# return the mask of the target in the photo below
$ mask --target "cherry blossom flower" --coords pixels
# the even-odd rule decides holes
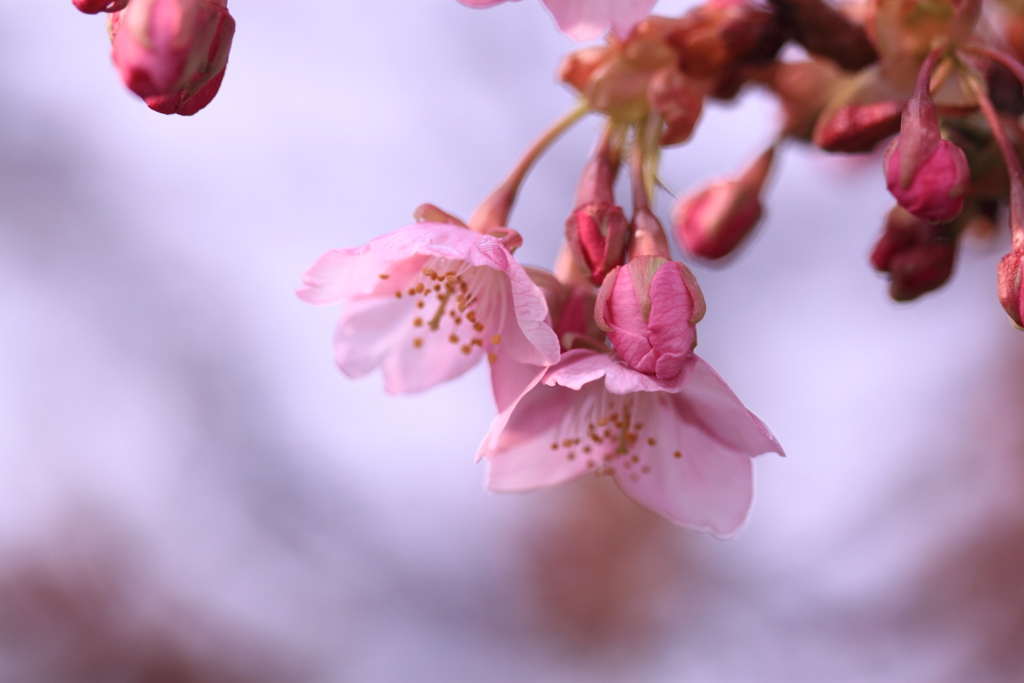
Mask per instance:
[[[577,41],[593,40],[602,37],[611,27],[619,38],[625,39],[633,29],[654,7],[656,0],[542,0],[554,18],[560,30]],[[464,5],[477,8],[485,8],[494,6],[508,0],[458,0]]]
[[[500,238],[451,224],[425,222],[407,226],[378,238],[361,247],[328,251],[303,275],[304,286],[296,292],[302,300],[316,304],[346,303],[335,337],[336,361],[343,372],[352,377],[361,377],[379,366],[384,373],[386,390],[392,393],[418,392],[459,376],[487,354],[492,363],[505,354],[520,363],[545,367],[559,360],[559,344],[547,321],[548,309],[543,295]],[[510,239],[519,238],[512,230]]]
[[[699,357],[691,353],[682,372],[667,382],[632,369],[616,355],[581,349],[565,352],[558,364],[538,375],[520,399],[496,418],[477,455],[489,461],[487,485],[491,490],[506,492],[525,491],[566,482],[591,472],[612,477],[620,489],[636,503],[683,527],[724,537],[736,534],[746,519],[753,498],[752,457],[769,452],[784,453],[766,426],[746,409],[721,378]]]

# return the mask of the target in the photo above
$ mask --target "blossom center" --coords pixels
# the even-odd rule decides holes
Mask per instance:
[[[649,459],[655,452],[658,445],[656,424],[658,414],[652,401],[657,400],[653,395],[643,392],[620,395],[609,394],[599,382],[582,389],[590,394],[573,408],[557,428],[550,447],[552,455],[572,461],[583,458],[588,469],[594,470],[597,476],[624,475],[635,481],[650,473]],[[682,457],[681,451],[674,451],[673,456],[678,459]]]

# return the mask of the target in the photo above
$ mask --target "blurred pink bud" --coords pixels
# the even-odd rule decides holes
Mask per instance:
[[[72,0],[75,7],[84,13],[90,14],[94,14],[102,12],[116,12],[124,9],[127,5],[129,0]]]
[[[658,257],[642,256],[630,260],[626,266],[616,268],[606,278],[599,292],[595,309],[595,321],[608,335],[619,355],[633,369],[668,382],[680,373],[696,342],[695,326],[705,313],[704,299],[696,280],[685,265]]]
[[[567,35],[577,40],[584,41],[599,38],[612,28],[619,39],[625,39],[636,25],[652,10],[656,0],[542,0],[555,20],[560,30]],[[479,8],[492,7],[507,0],[459,0],[463,5]]]
[[[908,102],[902,116],[900,134],[890,145],[885,154],[883,165],[888,189],[902,206],[919,218],[933,222],[944,222],[952,220],[961,212],[963,205],[963,194],[970,179],[970,173],[966,157],[961,149],[947,140],[942,139],[937,110],[929,92],[931,70],[934,65],[934,58],[929,58],[921,69],[913,96]]]
[[[900,135],[889,146],[884,159],[887,187],[901,205],[920,219],[935,222],[947,222],[958,216],[963,207],[963,194],[970,179],[970,174],[966,156],[960,148],[946,140],[940,140],[932,153],[917,164],[917,168],[908,172],[909,162],[905,160],[902,147],[904,136]]]
[[[673,230],[677,240],[689,253],[708,259],[722,258],[732,252],[757,224],[763,213],[759,196],[767,178],[774,154],[774,146],[763,154],[738,178],[716,182],[677,203],[672,213]]]
[[[648,85],[647,94],[650,104],[664,120],[665,128],[660,139],[661,145],[671,145],[681,143],[689,139],[702,111],[703,94],[691,78],[682,73],[674,65],[662,69],[654,75]]]
[[[1015,251],[1003,257],[998,267],[998,294],[1000,302],[1010,317],[1011,321],[1017,328],[1024,329],[1024,299],[1021,292],[1022,276],[1024,269],[1024,251]]]
[[[944,226],[936,225],[917,218],[898,205],[889,214],[884,231],[876,244],[871,256],[871,263],[877,270],[891,274],[890,296],[897,301],[909,301],[940,287],[949,279],[954,267],[956,251],[956,242],[950,239]]]
[[[896,101],[882,101],[868,104],[852,104],[841,107],[828,116],[820,118],[813,132],[813,141],[819,148],[832,152],[859,153],[868,152],[884,139],[899,132],[903,103]]]
[[[152,109],[167,114],[192,115],[209,104],[218,91],[224,75],[236,23],[227,10],[227,0],[134,0],[125,10],[111,16],[112,57],[126,86],[145,100]]]

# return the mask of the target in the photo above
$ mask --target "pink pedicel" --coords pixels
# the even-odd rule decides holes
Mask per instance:
[[[398,229],[359,247],[328,251],[302,276],[304,285],[296,294],[310,304],[346,304],[335,334],[335,358],[341,370],[351,377],[360,377],[379,367],[384,374],[386,391],[397,394],[423,391],[462,374],[486,355],[493,363],[505,354],[518,363],[546,367],[559,359],[559,344],[548,322],[548,308],[543,294],[499,238],[452,224],[425,222]]]
[[[595,310],[596,322],[607,334],[618,354],[630,368],[664,381],[671,381],[679,375],[696,343],[695,325],[704,315],[704,299],[696,280],[683,264],[652,256],[641,256],[630,260],[628,265],[614,269],[605,280],[599,292]]]
[[[1024,329],[1024,299],[1021,292],[1022,276],[1024,269],[1024,251],[1014,251],[1003,257],[998,267],[998,294],[1000,302],[1016,328]]]
[[[84,13],[91,14],[116,12],[124,9],[127,5],[129,0],[72,0],[75,7]]]
[[[588,41],[602,37],[611,28],[619,39],[625,39],[632,30],[654,7],[656,0],[542,0],[554,18],[560,30],[577,41]],[[464,5],[476,8],[485,8],[497,5],[508,0],[458,0]]]
[[[761,219],[763,212],[760,196],[769,173],[774,155],[774,146],[757,158],[745,172],[737,178],[715,182],[676,204],[672,213],[672,228],[677,241],[691,254],[708,259],[719,259],[733,252],[740,243],[751,233]]]
[[[942,138],[937,110],[929,92],[931,71],[937,58],[929,57],[921,68],[914,94],[907,104],[902,117],[900,135],[895,138],[886,151],[883,163],[887,186],[900,205],[920,219],[932,222],[948,222],[960,214],[964,202],[963,194],[970,180],[970,172],[965,154],[959,147]]]
[[[526,491],[563,483],[592,472],[612,477],[622,492],[639,505],[684,528],[726,537],[737,534],[747,517],[753,496],[752,457],[771,452],[783,454],[782,448],[763,423],[746,408],[708,364],[692,353],[674,380],[666,382],[634,370],[616,355],[581,349],[566,352],[558,364],[537,376],[523,396],[496,418],[477,455],[488,462],[487,487],[500,492]]]
[[[236,23],[227,10],[227,0],[134,0],[123,10],[110,16],[110,28],[112,43],[112,57],[126,86],[145,100],[150,109],[166,114],[192,115],[210,103],[218,91],[224,76]]]

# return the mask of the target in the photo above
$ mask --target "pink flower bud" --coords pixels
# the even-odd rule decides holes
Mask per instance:
[[[963,205],[963,194],[970,179],[970,173],[965,154],[959,147],[941,137],[938,114],[929,91],[930,75],[934,62],[930,58],[921,69],[914,92],[903,113],[900,134],[890,145],[885,154],[883,164],[888,188],[902,206],[919,218],[933,222],[944,222],[952,220],[961,212]]]
[[[771,148],[759,157],[740,178],[719,181],[684,199],[675,206],[672,213],[673,230],[677,240],[689,253],[708,259],[717,259],[730,254],[754,228],[762,216],[762,208],[759,196],[770,169],[775,148]]]
[[[126,86],[143,98],[152,109],[167,114],[191,115],[206,106],[216,94],[222,81],[236,24],[226,8],[227,0],[134,0],[125,10],[111,16],[110,28],[113,47],[112,57]]]
[[[955,262],[956,244],[946,226],[932,224],[917,218],[898,205],[889,214],[885,228],[871,255],[871,262],[876,269],[891,275],[890,296],[897,301],[909,301],[940,287],[950,278]]]
[[[678,144],[688,140],[702,112],[703,94],[693,79],[685,75],[674,66],[670,66],[661,70],[654,75],[648,85],[647,94],[649,102],[665,121],[665,127],[660,140],[662,145]]]
[[[867,104],[852,104],[840,107],[829,115],[821,117],[816,125],[813,134],[813,141],[819,148],[832,152],[861,153],[870,151],[882,140],[899,132],[903,103],[888,100]]]
[[[632,259],[626,266],[615,268],[605,280],[599,292],[595,310],[595,321],[608,335],[617,352],[631,368],[665,381],[675,378],[682,370],[686,359],[696,344],[695,324],[703,317],[705,310],[703,295],[692,274],[683,264],[656,257],[643,256]]]
[[[578,207],[566,222],[566,238],[579,263],[588,270],[592,282],[596,285],[600,285],[610,270],[623,262],[628,234],[628,222],[621,208],[612,204],[604,203],[591,203]]]
[[[935,222],[947,222],[958,216],[963,207],[963,194],[970,179],[970,174],[966,156],[960,148],[946,140],[939,140],[931,154],[918,163],[916,169],[912,169],[910,161],[903,154],[904,135],[900,135],[890,145],[885,154],[884,163],[887,187],[901,205],[920,219]]]
[[[75,7],[84,13],[91,14],[96,14],[102,12],[116,12],[125,8],[128,4],[128,0],[72,0]]]
[[[1000,302],[1010,317],[1013,324],[1020,329],[1024,329],[1024,299],[1021,292],[1022,276],[1024,269],[1024,251],[1014,251],[1004,257],[998,267],[998,294]]]

